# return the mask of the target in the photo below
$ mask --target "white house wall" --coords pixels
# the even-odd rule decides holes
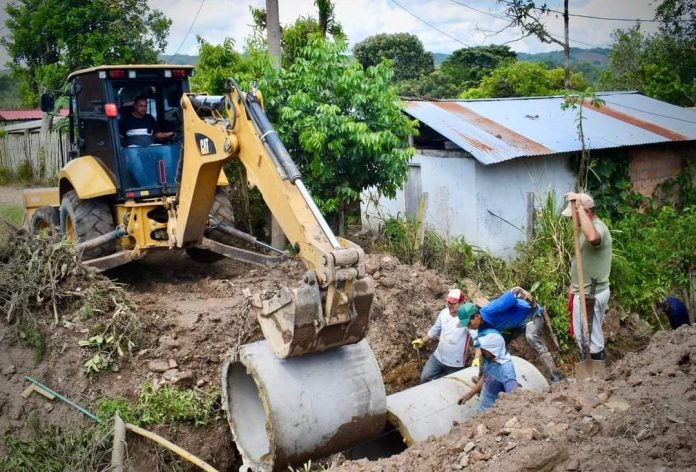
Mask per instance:
[[[474,162],[473,158],[464,158],[462,152],[435,152],[436,156],[417,153],[412,159],[411,164],[421,166],[421,191],[428,194],[425,221],[426,226],[447,238],[463,234],[467,239],[476,237],[476,213],[472,211],[476,196]],[[374,192],[364,192],[361,206],[364,227],[376,231],[383,220],[391,216],[405,216],[405,196],[402,188],[393,199],[380,198],[378,208],[371,199],[366,205],[366,196],[374,196]]]
[[[470,244],[487,250],[496,256],[510,258],[514,253],[514,246],[518,241],[526,239],[527,213],[527,195],[530,191],[542,197],[549,189],[554,190],[559,197],[573,188],[574,176],[567,167],[567,155],[521,158],[494,165],[484,166],[462,152],[440,151],[419,151],[412,160],[412,164],[421,166],[421,190],[429,195],[425,218],[425,225],[449,240],[460,235]],[[378,207],[372,202],[366,203],[369,192],[365,192],[361,206],[364,227],[375,230],[386,217],[406,214],[404,190],[400,190],[394,199],[380,198]]]
[[[559,201],[565,193],[573,189],[575,177],[568,167],[568,155],[547,156],[519,158],[494,165],[485,166],[476,163],[477,183],[476,207],[477,235],[469,243],[483,247],[499,257],[509,258],[514,255],[514,247],[517,242],[526,240],[528,215],[527,208],[527,193],[535,193],[537,208],[548,191],[554,191]]]

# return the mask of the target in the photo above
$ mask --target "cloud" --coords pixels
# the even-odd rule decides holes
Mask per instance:
[[[512,49],[521,52],[539,52],[561,49],[557,44],[542,44],[535,38],[520,38],[519,31],[504,28],[506,22],[495,16],[502,16],[503,4],[489,0],[335,0],[335,14],[348,36],[351,48],[357,43],[374,34],[407,32],[417,35],[428,51],[448,53],[465,46],[509,43]],[[200,36],[209,43],[220,44],[227,36],[233,39],[237,48],[241,50],[252,31],[252,21],[249,7],[265,7],[265,0],[236,1],[224,0],[204,0],[201,7],[201,0],[149,0],[150,7],[161,11],[172,20],[166,53],[198,54],[196,37]],[[656,0],[575,0],[569,4],[571,14],[608,17],[653,19]],[[570,20],[571,45],[577,47],[608,47],[611,43],[611,33],[618,28],[630,28],[634,23],[585,18],[572,16]],[[300,16],[317,16],[313,0],[278,0],[281,24],[291,24]],[[563,38],[563,23],[561,15],[550,15],[545,18],[545,24],[559,38]],[[554,10],[562,10],[562,0],[550,0],[546,3]],[[641,29],[652,33],[657,29],[655,24],[643,23]],[[0,65],[8,60],[5,50],[0,47]],[[3,27],[6,14],[1,7],[0,17]]]

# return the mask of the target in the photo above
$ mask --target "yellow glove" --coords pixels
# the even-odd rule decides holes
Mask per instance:
[[[425,344],[423,340],[421,338],[417,338],[411,342],[411,344],[413,348],[418,350],[422,348]]]
[[[477,367],[477,368],[481,366],[481,358],[479,357],[475,357],[472,361],[471,366],[473,367]]]

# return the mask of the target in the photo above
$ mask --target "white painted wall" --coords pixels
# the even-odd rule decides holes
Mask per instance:
[[[458,151],[425,151],[419,150],[411,162],[421,166],[422,191],[428,193],[428,204],[425,216],[425,225],[448,239],[462,235],[469,244],[485,249],[497,256],[508,259],[514,255],[514,246],[518,241],[526,239],[527,214],[527,192],[533,192],[541,198],[550,190],[554,190],[558,198],[573,188],[574,176],[568,168],[566,155],[520,158],[494,165],[483,166],[466,153]],[[363,215],[363,228],[377,230],[381,222],[388,217],[405,214],[405,201],[403,191],[399,191],[394,199],[380,199],[377,207],[373,202],[365,203],[370,192],[365,192],[361,208]]]
[[[477,163],[476,169],[477,177],[477,193],[476,216],[478,233],[471,243],[485,248],[495,255],[508,259],[514,256],[514,247],[517,242],[526,240],[527,222],[527,195],[530,191],[535,194],[537,207],[549,191],[554,191],[558,200],[562,199],[564,194],[573,189],[575,177],[568,167],[568,155],[555,155],[523,158],[519,158],[498,164],[486,166]]]

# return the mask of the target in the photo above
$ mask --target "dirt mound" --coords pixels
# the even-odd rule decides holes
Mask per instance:
[[[625,470],[629,471],[694,470],[694,426],[696,419],[696,327],[684,326],[675,331],[657,333],[644,351],[630,354],[614,364],[604,380],[576,382],[572,380],[552,386],[543,394],[519,391],[503,396],[491,410],[455,428],[450,434],[442,438],[418,444],[397,456],[375,462],[359,461],[347,462],[334,470],[347,471],[379,470],[384,471],[408,470],[419,471],[469,469],[479,471]]]
[[[618,361],[606,381],[579,384],[563,383],[542,396],[519,391],[501,400],[493,411],[457,428],[446,438],[415,446],[399,455],[376,462],[358,461],[345,463],[342,470],[452,470],[468,463],[474,470],[508,470],[526,464],[530,469],[553,470],[552,464],[567,470],[592,470],[600,468],[619,469],[622,462],[632,469],[652,470],[661,465],[676,470],[687,467],[691,446],[686,440],[693,436],[695,389],[692,365],[696,360],[694,328],[683,328],[677,332],[661,333],[647,350]],[[23,375],[30,375],[91,410],[99,399],[121,395],[134,399],[145,383],[219,387],[221,365],[231,347],[263,338],[259,326],[249,309],[245,289],[255,292],[299,285],[305,268],[298,260],[273,268],[259,268],[227,260],[211,265],[194,263],[185,254],[167,253],[121,267],[108,275],[126,285],[143,328],[131,358],[117,369],[89,379],[82,368],[85,352],[77,343],[84,335],[81,324],[44,326],[47,343],[46,358],[36,365],[32,351],[15,343],[6,326],[0,323],[0,365],[3,380],[0,384],[0,434],[26,435],[26,417],[37,414],[44,421],[68,427],[88,424],[78,413],[63,403],[49,402],[35,395],[25,400],[19,395],[26,386]],[[368,339],[381,369],[388,394],[415,385],[430,351],[414,352],[409,342],[426,331],[444,305],[444,293],[453,286],[446,277],[418,266],[403,265],[391,256],[372,254],[367,256],[368,271],[374,277],[376,290]],[[222,420],[200,429],[187,424],[152,428],[221,470],[235,470],[238,465],[228,426]],[[141,470],[148,470],[147,457],[154,456],[152,444],[129,440],[129,450],[140,457]],[[613,331],[628,330],[631,324],[621,326],[617,317]]]

